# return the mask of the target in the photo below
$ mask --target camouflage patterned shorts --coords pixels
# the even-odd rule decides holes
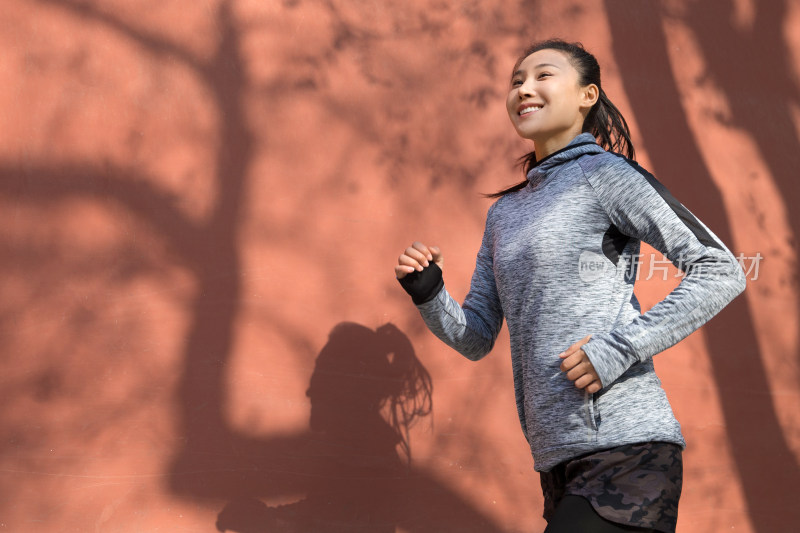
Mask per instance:
[[[565,494],[581,495],[587,498],[600,516],[613,522],[671,533],[675,531],[677,519],[678,504],[682,486],[682,448],[677,444],[666,442],[647,442],[625,445],[583,455],[561,463],[548,472],[540,472],[544,501],[544,518],[549,522],[558,503]]]

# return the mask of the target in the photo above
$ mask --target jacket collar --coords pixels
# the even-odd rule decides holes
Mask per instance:
[[[576,136],[568,145],[537,161],[533,167],[527,174],[527,179],[532,182],[535,183],[545,178],[554,170],[564,163],[577,158],[585,154],[596,153],[600,153],[605,151],[597,142],[594,136],[587,131]]]

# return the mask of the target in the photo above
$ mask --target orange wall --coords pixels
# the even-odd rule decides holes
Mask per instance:
[[[0,530],[25,532],[254,531],[328,531],[367,510],[386,527],[368,531],[542,531],[542,491],[515,412],[507,332],[487,358],[473,364],[430,335],[391,271],[397,256],[413,239],[440,245],[445,255],[445,280],[456,299],[465,296],[489,201],[479,196],[521,179],[513,160],[526,150],[505,116],[504,99],[509,71],[519,51],[535,39],[556,35],[583,42],[602,62],[605,89],[630,121],[640,161],[738,254],[763,256],[746,292],[700,330],[656,357],[656,365],[688,442],[678,532],[785,532],[800,521],[800,388],[797,244],[800,222],[797,176],[800,128],[800,3],[793,1],[440,1],[244,0],[236,1],[6,0],[0,15],[0,425]],[[679,283],[672,278],[640,281],[636,292],[646,310]]]

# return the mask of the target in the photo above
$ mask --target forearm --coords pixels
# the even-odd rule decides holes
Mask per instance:
[[[482,315],[484,313],[491,316],[496,314],[493,310],[474,308],[466,302],[463,307],[451,296],[444,286],[440,269],[433,263],[421,272],[416,272],[399,280],[404,289],[410,294],[428,328],[441,340],[470,360],[476,361],[484,357],[493,347],[499,329],[497,317],[491,321],[494,325],[490,325]]]
[[[665,298],[645,313],[640,315],[629,323],[615,328],[611,331],[594,334],[591,339],[583,348],[600,377],[603,386],[607,386],[621,375],[632,365],[645,360],[676,344],[706,323],[746,288],[745,274],[730,252],[713,249],[712,254],[691,266],[681,283]]]

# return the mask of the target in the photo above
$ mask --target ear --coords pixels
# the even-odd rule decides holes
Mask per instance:
[[[590,108],[596,103],[599,97],[599,90],[596,84],[589,84],[581,89],[580,97],[581,103],[580,102],[581,107]]]

